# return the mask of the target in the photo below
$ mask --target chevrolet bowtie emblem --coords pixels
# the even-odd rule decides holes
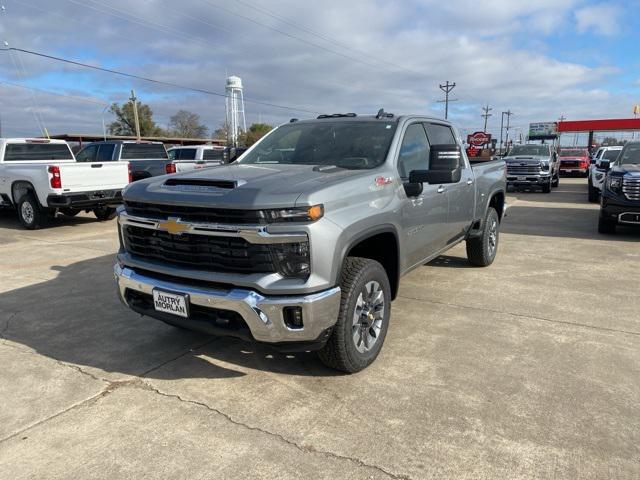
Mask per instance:
[[[160,230],[166,231],[171,234],[175,235],[179,235],[183,233],[189,229],[189,225],[185,223],[180,222],[179,218],[169,218],[167,221],[159,222],[157,228]]]

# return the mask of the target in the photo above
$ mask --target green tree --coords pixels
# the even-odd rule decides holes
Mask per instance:
[[[171,116],[168,127],[171,134],[183,138],[205,138],[208,132],[208,128],[202,124],[199,115],[185,110],[179,110],[175,115]]]
[[[133,102],[129,101],[121,105],[113,103],[109,110],[115,117],[115,121],[109,124],[108,129],[109,133],[113,135],[135,135],[136,133],[134,118]],[[138,114],[141,136],[161,136],[167,133],[153,121],[153,113],[151,109],[148,105],[138,102]]]
[[[239,144],[248,147],[252,145],[274,128],[273,126],[263,123],[253,123],[246,132],[242,132],[239,137]]]

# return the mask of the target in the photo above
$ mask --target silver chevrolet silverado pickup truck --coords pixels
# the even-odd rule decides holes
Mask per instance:
[[[124,191],[124,206],[119,210],[118,225],[121,246],[114,269],[120,299],[132,310],[179,327],[266,343],[285,351],[317,350],[325,365],[347,372],[360,371],[375,360],[385,339],[390,319],[390,303],[397,295],[401,276],[433,259],[460,242],[464,242],[471,265],[490,266],[497,253],[500,223],[505,211],[505,162],[498,160],[470,165],[458,133],[447,121],[417,116],[395,116],[381,110],[377,115],[334,114],[303,121],[294,120],[273,130],[232,164],[135,182]]]

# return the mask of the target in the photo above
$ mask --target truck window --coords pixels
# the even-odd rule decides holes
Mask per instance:
[[[165,159],[169,158],[163,144],[141,143],[125,143],[122,145],[121,160],[148,159]]]
[[[115,146],[114,144],[103,144],[99,146],[96,161],[101,162],[107,162],[113,160],[113,154]]]
[[[184,148],[178,150],[176,159],[185,160],[194,160],[196,157],[197,150],[193,148]]]
[[[10,143],[6,145],[4,161],[23,161],[46,160],[73,160],[73,156],[67,144],[14,144]]]
[[[224,150],[220,149],[205,149],[203,152],[203,160],[218,160],[222,161],[223,159]]]
[[[98,149],[98,145],[91,145],[84,148],[77,154],[76,158],[78,162],[91,162],[95,161]]]
[[[398,162],[398,170],[402,179],[408,179],[410,172],[414,170],[425,170],[429,168],[429,160],[430,146],[423,125],[415,123],[409,126],[406,131],[401,145]]]
[[[425,124],[428,138],[431,145],[450,145],[457,144],[456,140],[450,127],[444,125],[427,123],[429,124]]]

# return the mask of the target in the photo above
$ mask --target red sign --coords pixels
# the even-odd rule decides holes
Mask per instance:
[[[468,135],[467,139],[467,143],[474,146],[482,146],[487,144],[491,142],[491,135],[484,132],[479,131],[472,134]]]
[[[480,150],[473,146],[471,146],[465,151],[467,151],[467,155],[470,157],[475,157],[478,155],[479,151]]]

